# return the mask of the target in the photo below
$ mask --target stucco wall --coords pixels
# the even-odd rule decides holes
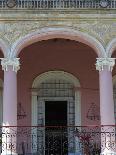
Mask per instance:
[[[81,91],[82,119],[82,124],[95,124],[98,122],[91,121],[86,118],[87,111],[89,110],[90,106],[91,103],[95,103],[99,108],[99,93],[98,89],[99,85],[98,76],[98,71],[96,71],[95,66],[96,58],[97,56],[93,50],[87,46],[81,43],[73,41],[67,40],[63,40],[59,39],[61,40],[51,40],[39,42],[34,44],[27,47],[22,50],[19,56],[21,59],[21,68],[19,72],[18,70],[18,102],[21,102],[26,112],[27,116],[27,117],[22,120],[19,120],[19,125],[24,123],[26,125],[30,125],[31,115],[31,89],[33,81],[38,75],[44,72],[52,70],[62,70],[68,72],[72,74],[80,80],[81,87]]]
[[[97,57],[95,52],[89,47],[88,46],[81,43],[75,42],[76,41],[63,40],[59,39],[61,40],[55,41],[50,40],[39,42],[29,46],[22,50],[19,56],[21,59],[21,68],[18,72],[18,103],[21,102],[27,115],[27,117],[22,120],[17,121],[19,125],[21,124],[30,125],[31,123],[31,89],[33,81],[37,76],[44,72],[52,70],[63,70],[67,72],[71,73],[80,80],[81,88],[81,102],[82,108],[81,106],[82,112],[82,125],[87,124],[94,124],[98,123],[87,119],[86,117],[87,113],[90,108],[90,103],[95,103],[99,108],[99,75],[95,68],[96,57]],[[2,67],[0,67],[0,77],[3,81],[3,74]],[[113,72],[113,76],[115,75],[116,71],[116,66],[114,66]],[[116,51],[115,51],[112,56],[112,57],[116,57]],[[0,52],[0,57],[4,57],[1,51]]]

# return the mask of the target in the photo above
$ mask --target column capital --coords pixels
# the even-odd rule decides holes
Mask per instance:
[[[97,70],[101,71],[104,70],[104,66],[107,66],[108,70],[111,71],[113,70],[113,66],[115,65],[115,58],[109,58],[105,57],[107,58],[97,58],[96,65],[95,63],[96,67],[96,71]]]
[[[20,68],[20,64],[19,59],[21,58],[0,58],[1,60],[2,70],[7,71],[8,71],[8,66],[12,66],[13,71],[17,72]]]

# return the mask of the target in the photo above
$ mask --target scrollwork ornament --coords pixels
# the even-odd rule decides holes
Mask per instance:
[[[104,70],[104,66],[107,66],[109,71],[112,71],[113,69],[114,64],[115,66],[115,58],[109,58],[105,57],[107,58],[97,58],[96,65],[95,63],[96,67],[96,71],[97,70],[101,71]]]
[[[108,7],[109,3],[109,0],[100,0],[100,6],[104,8]]]
[[[17,72],[20,68],[20,66],[19,59],[21,58],[0,58],[1,60],[2,69],[5,71],[8,71],[8,66],[12,66],[13,71]]]
[[[16,6],[17,2],[16,0],[7,0],[6,3],[6,4],[8,8],[12,8]]]

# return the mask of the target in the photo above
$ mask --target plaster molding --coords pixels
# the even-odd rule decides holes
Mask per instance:
[[[66,79],[71,82],[74,83],[75,88],[76,87],[80,87],[80,83],[78,79],[74,76],[71,74],[67,72],[61,71],[49,71],[44,73],[43,73],[36,77],[33,82],[32,87],[33,88],[38,88],[38,87],[40,84],[41,83],[48,79],[55,78],[59,78],[59,80],[62,76],[62,79],[66,80]]]
[[[25,36],[16,41],[13,45],[12,50],[11,57],[16,57],[20,52],[23,48],[35,42],[43,40],[46,40],[58,37],[61,38],[73,40],[81,42],[89,46],[94,49],[95,52],[97,53],[98,57],[105,57],[106,55],[105,50],[101,43],[95,38],[88,34],[69,27],[45,27],[40,29],[35,32],[35,31],[31,33],[31,32]]]
[[[64,39],[66,38],[82,42],[92,47],[96,50],[99,57],[105,57],[106,53],[105,52],[106,47],[110,41],[114,39],[116,35],[116,24],[114,16],[113,15],[111,19],[102,19],[102,21],[101,22],[102,15],[97,18],[97,20],[93,18],[92,17],[91,21],[89,17],[82,16],[84,17],[80,19],[78,18],[80,17],[74,14],[64,14],[63,18],[60,13],[59,17],[58,18],[55,13],[54,13],[51,18],[51,14],[47,14],[47,16],[43,14],[40,14],[40,15],[42,19],[34,20],[29,20],[31,21],[20,19],[19,21],[18,19],[13,21],[7,20],[9,21],[5,22],[0,21],[0,38],[6,42],[11,47],[6,49],[12,49],[6,52],[9,52],[4,56],[7,57],[10,55],[10,57],[16,57],[17,53],[16,52],[18,46],[18,50],[20,50],[24,47],[38,41],[40,41],[43,39],[50,39],[54,36],[59,35],[59,37],[62,37],[62,33],[66,37]],[[24,40],[24,45],[23,43]],[[96,45],[91,45],[94,44]]]
[[[115,66],[115,58],[97,58],[96,65],[96,70],[103,71],[104,70],[104,66],[107,66],[109,71],[112,71],[113,69],[114,64]]]
[[[17,72],[20,68],[20,64],[19,59],[21,58],[11,58],[13,59],[7,58],[0,58],[1,60],[2,70],[7,71],[8,71],[8,66],[12,66],[13,71]]]
[[[67,16],[63,18],[59,19],[53,20],[49,16],[49,13],[47,18],[47,19],[44,20],[34,21],[19,21],[13,22],[9,21],[9,22],[2,25],[5,27],[4,37],[12,44],[17,40],[20,38],[22,38],[29,34],[33,32],[36,32],[41,29],[47,27],[47,28],[52,27],[68,27],[87,34],[94,37],[95,38],[105,46],[106,46],[106,44],[116,36],[116,25],[115,21],[111,20],[107,21],[102,20],[102,23],[100,19],[96,20],[92,19],[92,22],[87,19],[89,18],[82,19],[78,21],[78,17],[75,17],[74,20],[72,16],[73,21],[72,20],[68,20],[68,18]],[[53,17],[57,16],[55,15],[55,13]],[[48,23],[48,19],[49,18],[50,18],[49,21]],[[72,23],[72,21],[73,22],[73,26]],[[18,26],[18,30],[17,28]],[[2,34],[2,31],[1,32]]]
[[[111,40],[108,44],[106,50],[106,54],[107,52],[108,57],[111,57],[113,53],[116,49],[116,36],[115,38]]]

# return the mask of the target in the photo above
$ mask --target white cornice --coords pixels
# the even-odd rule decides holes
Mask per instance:
[[[91,20],[101,20],[99,19],[108,20],[112,20],[116,19],[115,9],[110,10],[110,14],[109,11],[109,10],[104,11],[104,9],[102,10],[84,10],[78,9],[80,10],[69,9],[71,10],[54,10],[50,9],[52,10],[35,10],[37,11],[31,10],[17,10],[17,13],[16,10],[2,10],[0,13],[0,21],[34,21],[32,20],[36,21],[40,20],[45,21],[49,19],[50,20],[54,20],[54,21],[58,20],[62,20],[69,21],[67,20],[77,21],[77,19],[81,20],[85,20],[85,19],[90,21]]]

